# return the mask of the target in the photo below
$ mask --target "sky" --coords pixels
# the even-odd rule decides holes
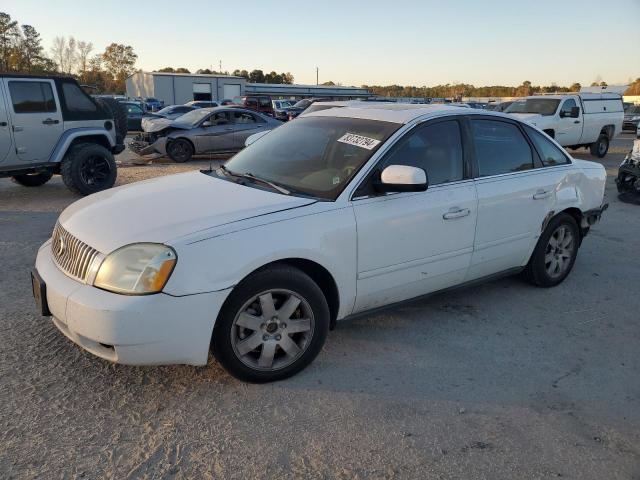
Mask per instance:
[[[276,0],[177,1],[173,0],[137,1],[3,0],[0,10],[8,13],[21,24],[31,24],[40,32],[47,51],[55,35],[93,42],[96,54],[113,42],[131,45],[138,56],[136,67],[148,71],[165,67],[210,68],[232,71],[237,68],[293,73],[296,83],[315,84],[317,66],[320,82],[332,81],[346,85],[432,85],[463,82],[477,85],[518,85],[527,79],[535,85],[589,83],[603,80],[610,84],[623,84],[640,76],[640,0],[457,0],[388,1]]]

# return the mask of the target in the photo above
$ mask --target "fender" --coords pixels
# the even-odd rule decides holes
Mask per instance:
[[[49,158],[48,163],[57,163],[61,162],[69,147],[75,139],[88,136],[101,136],[106,139],[111,148],[115,148],[115,142],[105,129],[88,127],[84,128],[76,128],[65,131],[60,137],[57,144]]]

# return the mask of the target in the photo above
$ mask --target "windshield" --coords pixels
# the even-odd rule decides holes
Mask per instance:
[[[361,119],[324,117],[310,117],[297,120],[283,125],[272,131],[234,156],[226,165],[229,171],[241,174],[250,173],[262,179],[275,183],[294,193],[334,201],[353,177],[372,155],[401,125],[394,123]]]
[[[176,118],[175,121],[178,123],[188,124],[194,126],[202,120],[207,116],[211,114],[211,111],[207,109],[196,109],[182,115]]]
[[[156,113],[160,115],[172,113],[175,108],[177,107],[173,106],[167,106],[157,111]]]
[[[634,105],[627,107],[627,109],[625,111],[626,114],[632,115],[636,115],[640,114],[640,105]]]
[[[307,99],[304,99],[299,101],[293,105],[296,108],[307,108],[311,103],[311,101]]]
[[[549,116],[555,113],[560,102],[560,99],[530,98],[526,99],[514,101],[509,107],[505,109],[505,113],[531,113],[540,114],[544,116]]]

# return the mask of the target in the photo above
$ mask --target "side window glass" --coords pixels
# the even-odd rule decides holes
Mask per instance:
[[[404,165],[422,168],[426,171],[429,185],[435,185],[462,180],[464,175],[462,142],[458,121],[445,121],[419,128],[400,141],[398,145],[391,154],[384,160],[383,167],[390,165]]]
[[[65,82],[62,85],[62,91],[66,107],[69,111],[84,112],[93,112],[97,111],[97,107],[85,93],[76,84]]]
[[[542,160],[544,166],[553,166],[571,163],[565,152],[561,150],[547,138],[547,136],[529,127],[526,127],[527,132],[538,152]]]
[[[259,101],[260,106],[263,107],[267,107],[267,108],[271,106],[271,102],[270,99],[266,98],[260,98]]]
[[[234,115],[235,123],[241,124],[256,123],[255,118],[250,114],[243,112],[234,112]]]
[[[470,121],[472,133],[479,170],[479,177],[529,170],[534,168],[532,151],[528,143],[516,125],[506,122],[480,119]]]
[[[561,118],[563,116],[569,117],[571,113],[572,108],[577,107],[576,103],[574,99],[569,99],[565,100],[561,108],[560,114]]]
[[[57,110],[50,82],[35,82],[9,81],[9,89],[14,111],[16,113],[49,113]]]

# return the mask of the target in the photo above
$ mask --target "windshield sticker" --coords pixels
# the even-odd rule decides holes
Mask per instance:
[[[332,181],[333,185],[336,185],[340,183],[340,177],[336,177],[338,176],[334,177],[333,177]]]
[[[381,141],[376,139],[359,135],[352,133],[347,133],[337,140],[338,142],[345,143],[350,145],[357,146],[369,150],[371,150],[377,146]]]

